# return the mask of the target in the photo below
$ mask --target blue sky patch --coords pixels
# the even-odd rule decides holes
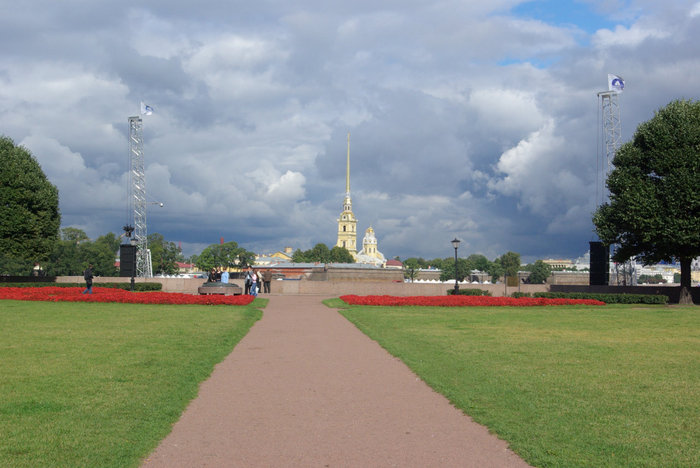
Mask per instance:
[[[539,20],[549,24],[562,27],[574,25],[586,32],[591,34],[602,28],[611,29],[620,22],[613,21],[606,17],[594,11],[588,3],[574,0],[535,0],[522,3],[511,10],[512,14],[519,17]]]

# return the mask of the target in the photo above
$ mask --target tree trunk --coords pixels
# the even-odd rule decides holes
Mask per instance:
[[[688,305],[693,304],[692,296],[690,291],[691,283],[691,263],[692,259],[688,257],[680,258],[681,269],[681,273],[679,303],[680,304]]]

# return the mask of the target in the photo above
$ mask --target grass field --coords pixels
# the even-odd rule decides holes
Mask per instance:
[[[341,312],[360,329],[394,355],[400,358],[433,388],[505,441],[531,465],[546,467],[700,467],[700,307],[618,306],[609,305],[602,307],[577,306],[517,308],[502,307],[458,308],[352,306]],[[333,307],[343,307],[341,300],[326,302]]]
[[[196,396],[199,384],[211,374],[214,365],[223,359],[261,316],[257,307],[265,306],[266,299],[258,299],[249,306],[132,305],[113,304],[0,301],[0,466],[23,467],[135,467],[167,434],[190,400]]]

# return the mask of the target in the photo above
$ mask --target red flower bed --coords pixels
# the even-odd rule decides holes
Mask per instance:
[[[395,306],[441,306],[454,307],[477,306],[538,306],[561,305],[605,305],[604,302],[588,299],[541,298],[521,297],[523,298],[460,295],[440,296],[410,296],[406,297],[386,296],[368,296],[344,295],[339,298],[350,305]]]
[[[248,295],[231,296],[215,295],[193,295],[178,293],[152,292],[132,292],[120,289],[97,287],[93,287],[93,294],[82,294],[83,288],[43,287],[30,287],[26,288],[8,287],[0,287],[0,299],[34,301],[54,301],[83,302],[153,304],[188,304],[211,305],[247,305],[253,301],[255,297]]]

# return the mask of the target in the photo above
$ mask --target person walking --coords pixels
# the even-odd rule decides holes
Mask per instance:
[[[272,277],[272,273],[270,269],[266,269],[262,274],[263,284],[264,288],[263,289],[264,293],[270,294],[270,285]]]
[[[84,294],[92,294],[93,275],[92,268],[92,264],[89,264],[87,268],[84,272],[84,279],[86,283],[86,289],[81,293]]]

